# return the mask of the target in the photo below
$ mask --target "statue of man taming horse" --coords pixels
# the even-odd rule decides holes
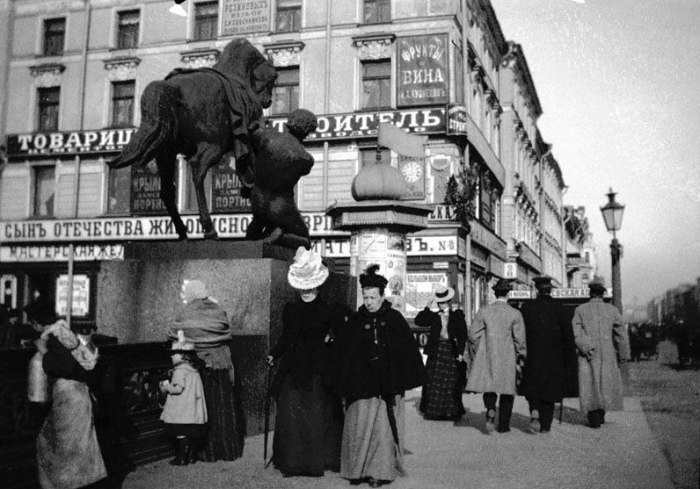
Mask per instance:
[[[145,165],[154,158],[162,181],[160,195],[180,239],[187,239],[187,232],[177,208],[175,180],[178,154],[184,154],[190,165],[205,240],[218,238],[208,208],[203,182],[209,169],[231,155],[235,158],[237,174],[248,188],[246,194],[251,195],[251,188],[266,184],[256,180],[255,142],[261,136],[253,134],[261,132],[262,109],[271,106],[272,92],[277,75],[274,66],[247,39],[234,39],[224,49],[218,61],[210,68],[188,69],[174,69],[165,79],[148,83],[140,99],[142,121],[140,127],[120,154],[107,164],[112,168],[120,168],[135,164]],[[247,237],[251,239],[265,238],[271,235],[275,238],[286,229],[276,229],[273,222],[262,223],[259,215],[257,222]],[[299,229],[297,225],[292,231],[295,235],[300,233],[301,244],[309,246],[308,229]]]

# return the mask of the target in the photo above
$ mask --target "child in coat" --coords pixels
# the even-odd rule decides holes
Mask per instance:
[[[160,381],[160,390],[168,395],[160,419],[165,422],[166,432],[176,438],[176,457],[170,461],[170,465],[185,465],[196,462],[197,458],[196,454],[199,441],[205,437],[206,433],[207,412],[201,377],[196,367],[198,360],[193,344],[185,341],[183,332],[178,330],[178,341],[172,343],[171,356],[174,367],[171,371],[171,379]]]

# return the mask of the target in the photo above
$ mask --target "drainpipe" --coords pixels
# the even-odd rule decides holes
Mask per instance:
[[[465,237],[466,243],[465,256],[465,294],[464,301],[465,319],[468,328],[472,322],[472,297],[471,274],[471,237],[470,232]],[[467,12],[468,4],[467,0],[462,0],[462,7],[461,25],[462,29],[462,67],[463,71],[462,90],[464,99],[463,102],[466,108],[466,102],[469,96],[467,88],[467,83],[469,71],[468,58],[467,21],[468,23]],[[469,142],[467,133],[464,151],[464,165],[469,165]]]
[[[87,71],[87,58],[89,46],[89,37],[91,21],[91,9],[90,0],[84,0],[86,18],[85,21],[85,29],[83,41],[83,49],[81,59],[81,74],[79,88],[80,103],[79,120],[79,129],[81,132],[84,128],[85,96],[85,92]],[[73,241],[69,245],[67,298],[66,321],[69,328],[71,327],[73,294],[74,262],[75,247]],[[72,218],[77,219],[78,215],[80,183],[81,157],[79,155],[75,157],[74,168],[73,193],[74,196]]]

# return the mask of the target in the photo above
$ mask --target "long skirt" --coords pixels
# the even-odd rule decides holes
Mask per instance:
[[[343,422],[342,404],[339,398],[330,392],[323,386],[319,375],[313,375],[310,390],[302,390],[295,384],[292,374],[287,374],[283,380],[276,401],[277,411],[273,443],[273,462],[276,468],[286,475],[322,476],[326,469],[338,472],[340,465],[340,453]]]
[[[462,380],[459,363],[455,358],[452,349],[452,343],[448,340],[440,340],[438,344],[436,354],[429,359],[426,366],[427,376],[427,381],[423,387],[420,409],[426,419],[454,419],[466,413],[462,401]]]
[[[405,436],[405,403],[402,395],[395,395],[393,401],[393,411],[396,424],[398,439],[398,445],[395,441],[387,411],[387,406],[384,400],[378,397],[358,400],[352,403],[346,410],[345,416],[341,454],[341,476],[348,479],[360,479],[368,477],[392,482],[396,477],[404,475],[403,460],[403,448]]]
[[[243,453],[245,432],[246,430],[241,398],[237,387],[232,383],[227,369],[213,369],[205,368],[201,374],[208,417],[208,425],[206,441],[204,445],[204,457],[206,461],[215,461],[220,460],[231,461],[241,457]]]
[[[50,411],[39,433],[37,441],[37,456],[39,481],[42,489],[74,489],[94,483],[108,476],[96,436],[89,390],[85,383],[66,379],[57,379],[52,388],[52,403]]]

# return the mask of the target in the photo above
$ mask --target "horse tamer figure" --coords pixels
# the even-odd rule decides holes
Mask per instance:
[[[204,182],[207,171],[226,157],[234,155],[237,171],[249,167],[253,157],[250,136],[261,126],[262,110],[271,105],[273,88],[277,75],[274,67],[247,39],[232,39],[224,49],[218,61],[210,68],[188,69],[174,69],[165,79],[148,83],[140,99],[142,119],[141,125],[119,156],[107,163],[112,168],[121,168],[137,163],[143,165],[155,158],[161,180],[161,198],[171,218],[180,239],[187,239],[187,230],[177,210],[175,180],[178,154],[184,154],[192,168],[192,176],[205,239],[216,239],[217,235],[209,212],[204,189]]]

